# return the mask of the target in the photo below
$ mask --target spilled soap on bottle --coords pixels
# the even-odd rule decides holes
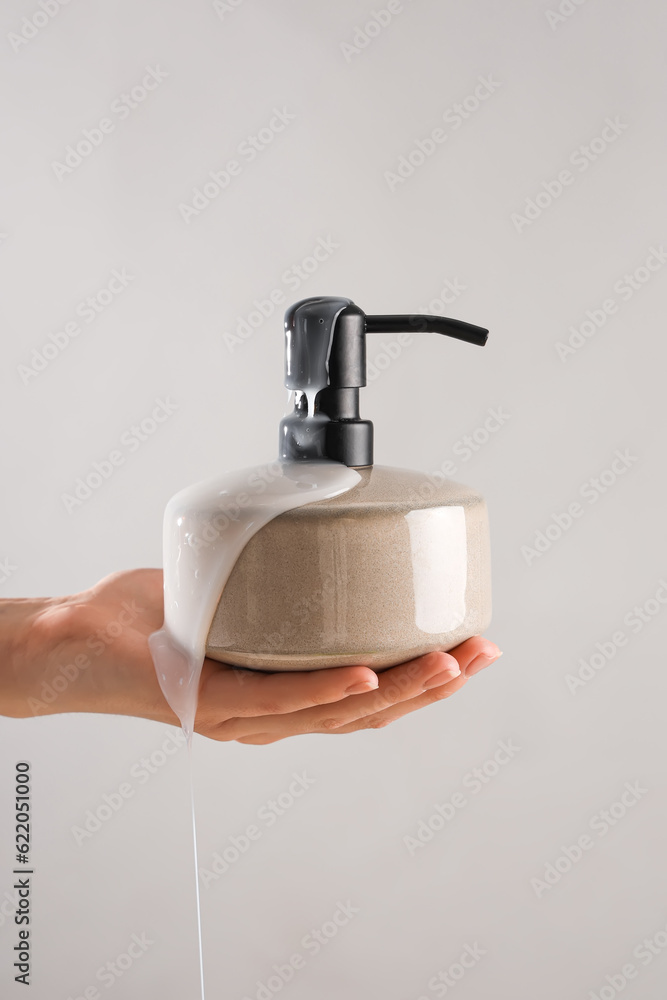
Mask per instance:
[[[204,1000],[204,974],[198,874],[197,843],[191,751],[200,677],[205,657],[207,636],[220,596],[238,558],[249,539],[269,521],[282,513],[315,501],[335,496],[355,485],[361,478],[357,472],[338,463],[325,461],[309,462],[281,461],[225,474],[217,479],[196,484],[176,494],[167,505],[164,524],[164,627],[150,636],[149,643],[160,685],[168,703],[179,719],[187,738],[190,769],[190,782],[201,987],[201,996]]]
[[[244,547],[253,535],[272,519],[295,508],[344,493],[360,481],[360,474],[336,461],[281,461],[227,473],[218,478],[193,485],[177,493],[167,504],[164,523],[164,626],[150,636],[149,643],[161,688],[169,705],[178,717],[187,737],[191,737],[194,727],[199,682],[205,656],[207,635],[224,587]]]

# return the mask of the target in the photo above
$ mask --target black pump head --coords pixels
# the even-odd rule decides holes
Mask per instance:
[[[373,465],[373,424],[359,416],[359,388],[366,386],[366,333],[438,332],[483,347],[489,331],[458,320],[418,314],[398,315],[367,315],[349,299],[329,297],[304,299],[291,306],[285,314],[286,351],[285,360],[285,385],[295,392],[295,410],[282,420],[280,430],[280,458],[292,460],[333,459],[353,468]]]

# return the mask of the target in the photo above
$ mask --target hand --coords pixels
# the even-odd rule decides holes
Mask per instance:
[[[162,571],[143,569],[112,574],[87,591],[70,597],[0,602],[0,648],[7,666],[0,677],[0,712],[17,717],[65,712],[88,712],[131,715],[178,725],[178,720],[165,701],[157,679],[147,643],[148,636],[163,624]],[[195,731],[213,739],[265,745],[301,733],[347,733],[366,728],[380,728],[410,712],[450,696],[463,687],[469,677],[502,655],[496,646],[485,638],[473,637],[448,653],[434,652],[377,674],[366,666],[341,667],[307,672],[267,673],[244,670],[206,659],[202,671]]]

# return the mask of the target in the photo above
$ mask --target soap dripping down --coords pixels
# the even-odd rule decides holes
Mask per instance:
[[[277,462],[226,474],[216,479],[196,484],[179,492],[167,504],[164,520],[164,625],[149,637],[149,645],[162,691],[169,705],[180,720],[188,745],[200,968],[201,998],[205,998],[201,918],[192,760],[192,741],[197,707],[199,682],[205,657],[208,632],[225,585],[243,548],[254,534],[275,517],[294,508],[339,495],[353,487],[362,478],[356,471],[336,462]]]
[[[338,495],[354,486],[362,478],[356,471],[336,462],[285,462],[281,461],[226,474],[216,479],[196,484],[176,494],[166,506],[164,522],[164,627],[149,637],[149,645],[162,691],[168,703],[181,722],[188,743],[201,987],[201,997],[205,1000],[202,937],[192,763],[192,743],[201,673],[205,657],[208,632],[224,587],[243,548],[254,534],[275,517],[294,508]]]
[[[306,390],[305,394],[307,403],[307,417],[312,419],[315,415],[315,402],[318,390],[316,389],[314,390]]]
[[[165,510],[163,532],[164,626],[149,637],[149,646],[162,692],[183,727],[188,746],[198,929],[201,999],[205,994],[192,757],[192,744],[201,674],[205,658],[208,633],[227,580],[247,542],[272,519],[295,508],[342,494],[356,485],[362,478],[355,470],[325,457],[326,416],[316,412],[316,394],[328,384],[328,362],[336,316],[349,300],[336,299],[325,309],[326,317],[311,325],[310,336],[293,358],[286,350],[286,386],[294,392],[294,411],[281,422],[279,461],[224,474],[218,478],[192,485],[173,496]],[[308,364],[301,363],[305,354]]]

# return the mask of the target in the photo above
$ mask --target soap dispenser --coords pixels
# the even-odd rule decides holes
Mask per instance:
[[[263,524],[244,545],[223,587],[206,638],[206,656],[230,665],[267,671],[304,670],[362,664],[380,670],[436,650],[449,650],[467,638],[485,631],[490,621],[490,557],[486,505],[479,492],[443,477],[373,464],[373,424],[360,416],[359,390],[366,385],[366,337],[376,333],[437,333],[483,347],[489,331],[458,320],[422,315],[367,315],[348,298],[319,297],[302,300],[289,308],[285,316],[285,383],[294,409],[280,423],[279,462],[307,470],[309,463],[339,463],[357,473],[355,484],[333,496],[288,509]],[[415,435],[429,432],[419,425],[419,414],[407,412],[404,419],[415,421]]]

